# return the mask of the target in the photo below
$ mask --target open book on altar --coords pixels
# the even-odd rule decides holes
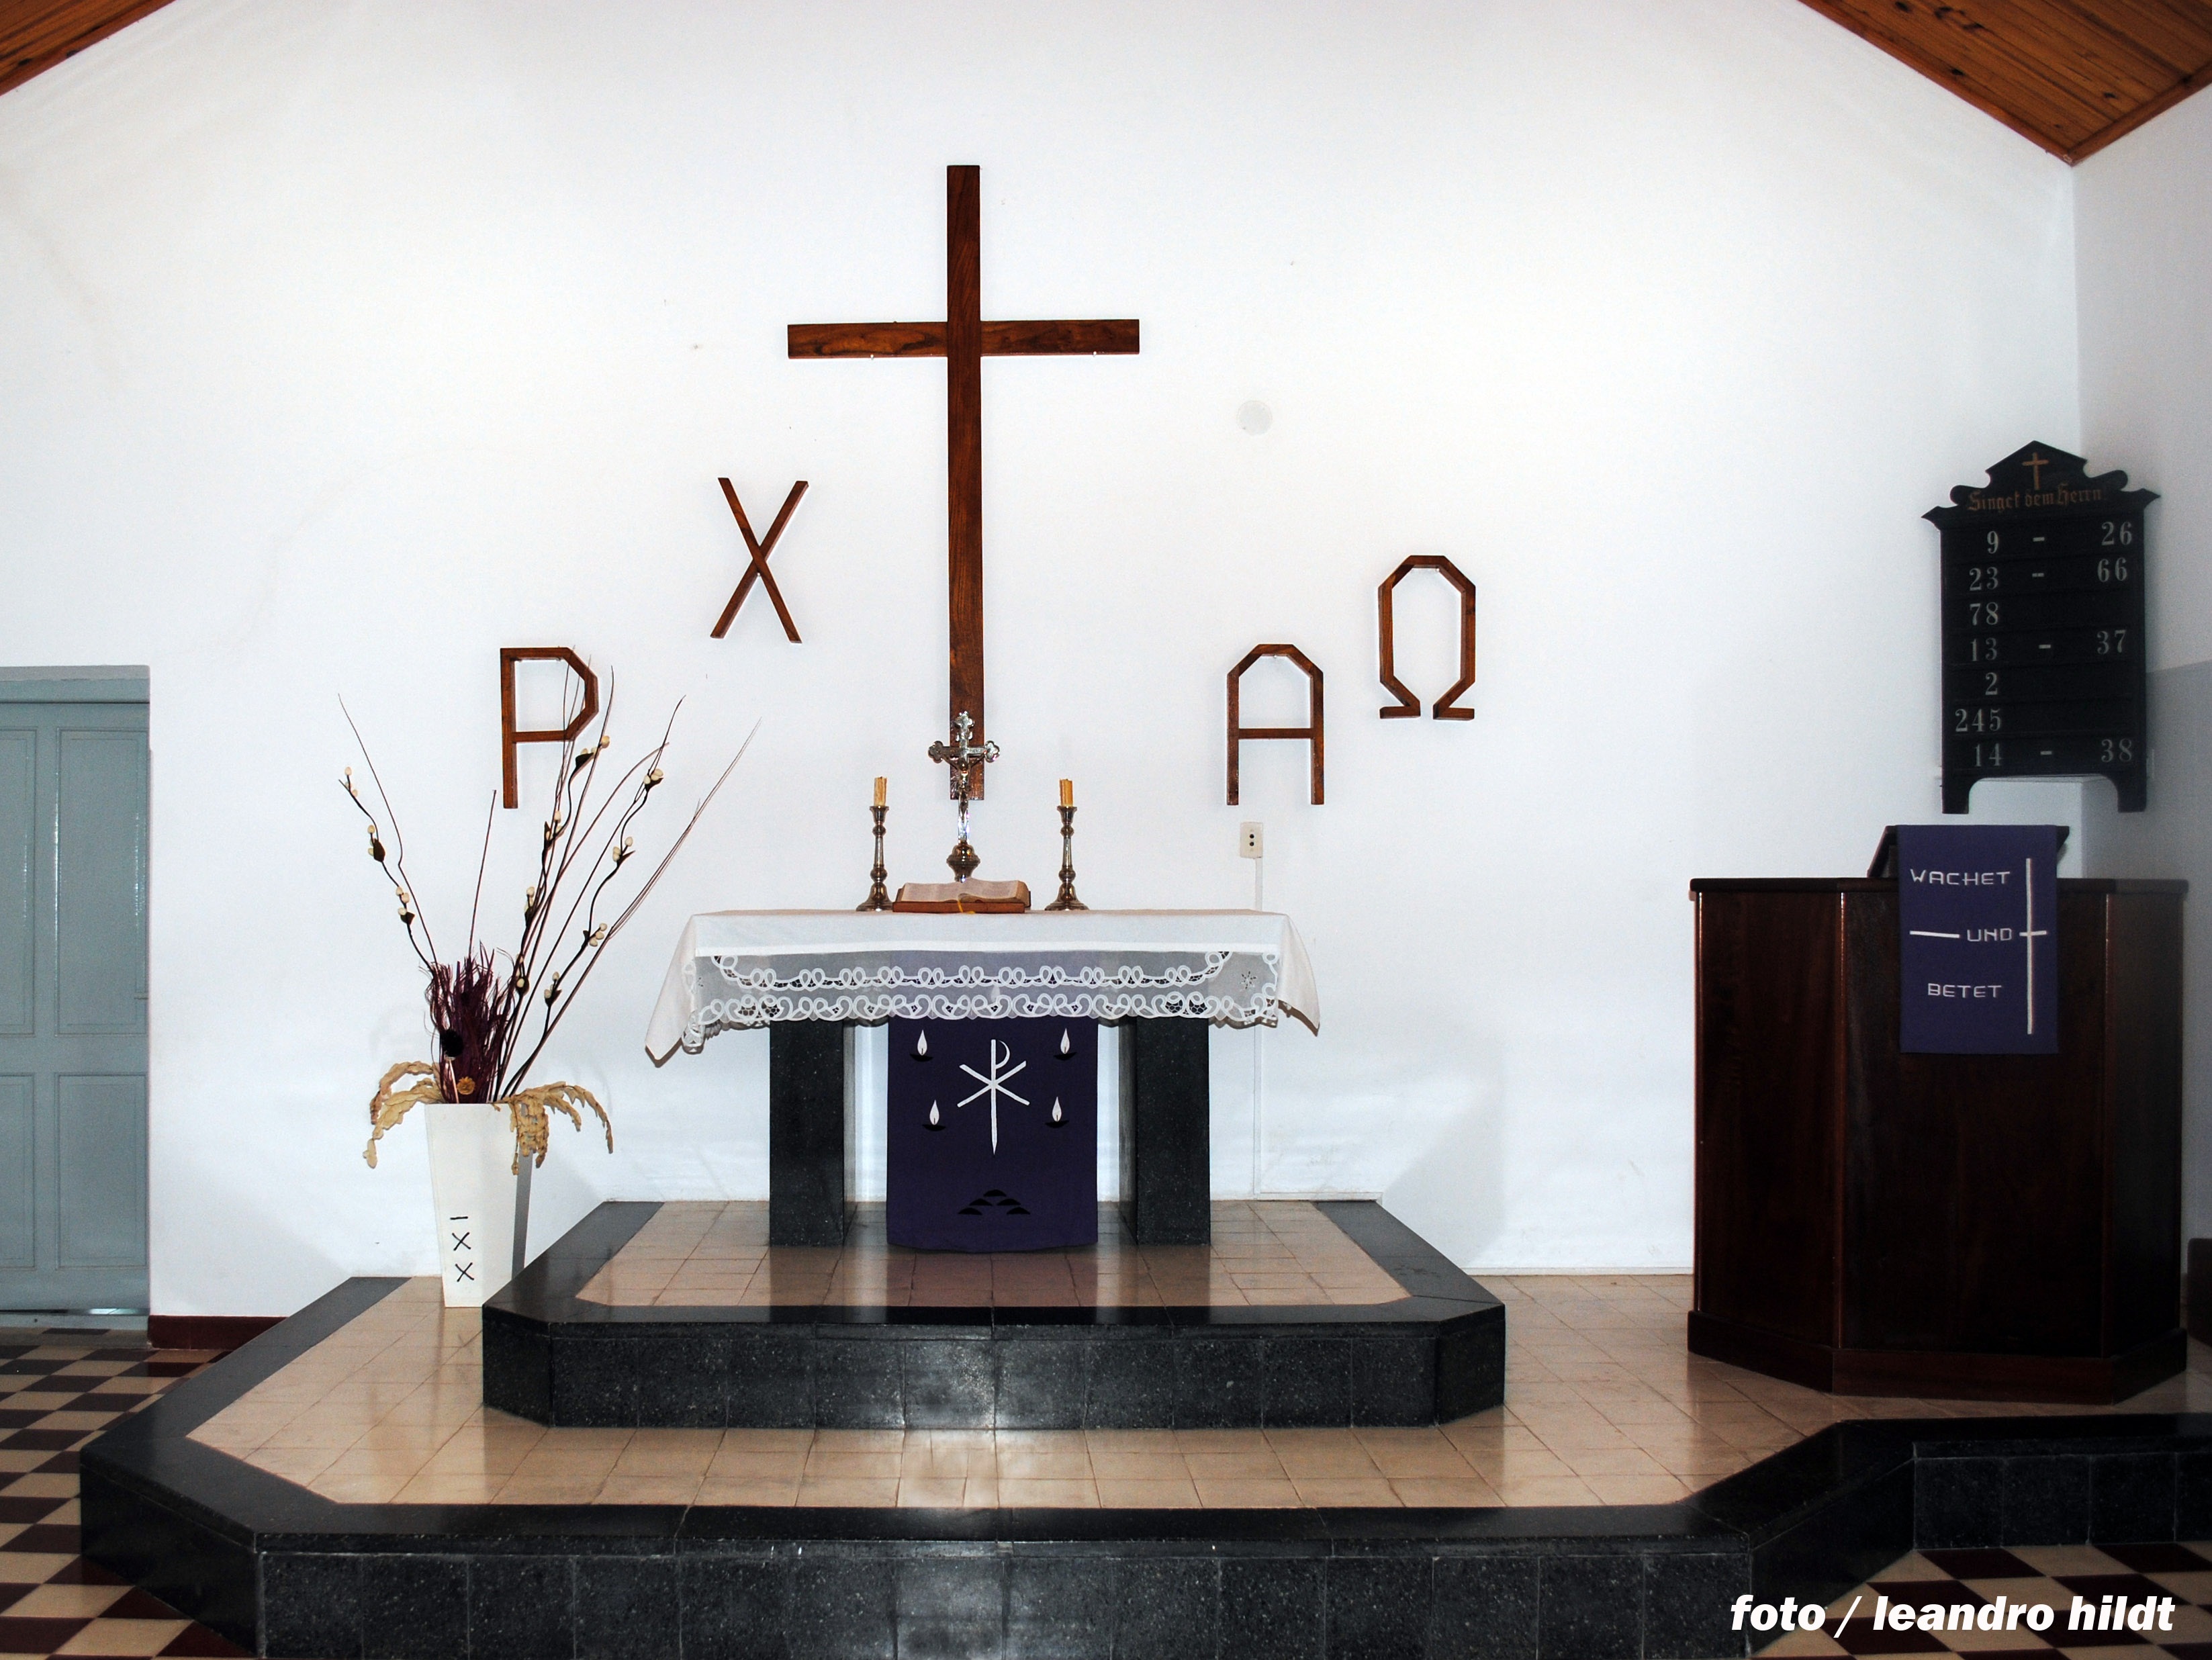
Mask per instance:
[[[1024,881],[973,881],[902,885],[892,909],[897,912],[951,913],[1018,913],[1030,911],[1032,898]]]

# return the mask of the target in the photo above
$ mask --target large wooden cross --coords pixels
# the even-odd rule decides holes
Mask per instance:
[[[788,329],[788,356],[793,358],[945,357],[948,365],[948,544],[950,664],[948,725],[964,712],[972,716],[975,742],[986,739],[981,541],[981,358],[995,356],[1135,354],[1139,350],[1139,324],[1135,319],[983,321],[980,290],[980,183],[976,166],[947,167],[947,288],[945,320],[938,322],[791,325]],[[970,794],[983,796],[982,767],[975,768]]]

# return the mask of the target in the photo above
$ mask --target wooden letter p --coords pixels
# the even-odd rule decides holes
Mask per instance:
[[[502,806],[510,809],[519,806],[516,755],[518,745],[527,743],[567,743],[574,740],[599,710],[599,684],[595,675],[571,649],[565,647],[501,648],[501,696],[502,740]],[[565,663],[583,685],[583,702],[580,709],[564,728],[519,730],[516,725],[515,665],[523,660],[557,660]]]

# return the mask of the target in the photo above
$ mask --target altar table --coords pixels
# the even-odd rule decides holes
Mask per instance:
[[[841,1243],[853,1208],[852,1028],[890,1020],[1097,1019],[1121,1027],[1121,1212],[1140,1243],[1203,1243],[1210,1237],[1207,1035],[1210,1025],[1276,1025],[1285,1012],[1318,1031],[1318,993],[1303,943],[1287,915],[1255,911],[1098,911],[976,915],[788,910],[713,912],[692,917],[681,935],[646,1035],[647,1053],[658,1065],[723,1031],[767,1027],[770,1033],[770,1237],[779,1245]]]

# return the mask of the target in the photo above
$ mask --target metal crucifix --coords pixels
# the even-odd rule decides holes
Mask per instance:
[[[981,508],[981,359],[996,356],[1136,354],[1139,347],[1136,319],[985,321],[981,314],[980,287],[980,175],[976,166],[947,167],[947,289],[945,321],[904,323],[796,324],[787,326],[789,358],[945,357],[948,365],[948,548],[950,678],[949,716],[971,716],[979,739],[985,728]],[[977,800],[985,795],[982,767],[976,766],[969,793]],[[956,795],[963,769],[953,769]]]
[[[965,882],[980,861],[970,845],[969,831],[969,807],[970,800],[980,795],[984,767],[1000,757],[1000,748],[994,741],[975,742],[974,722],[969,712],[961,710],[954,724],[955,745],[933,741],[927,752],[931,762],[948,765],[951,769],[951,791],[959,808],[959,834],[952,854],[947,859],[957,880]]]

